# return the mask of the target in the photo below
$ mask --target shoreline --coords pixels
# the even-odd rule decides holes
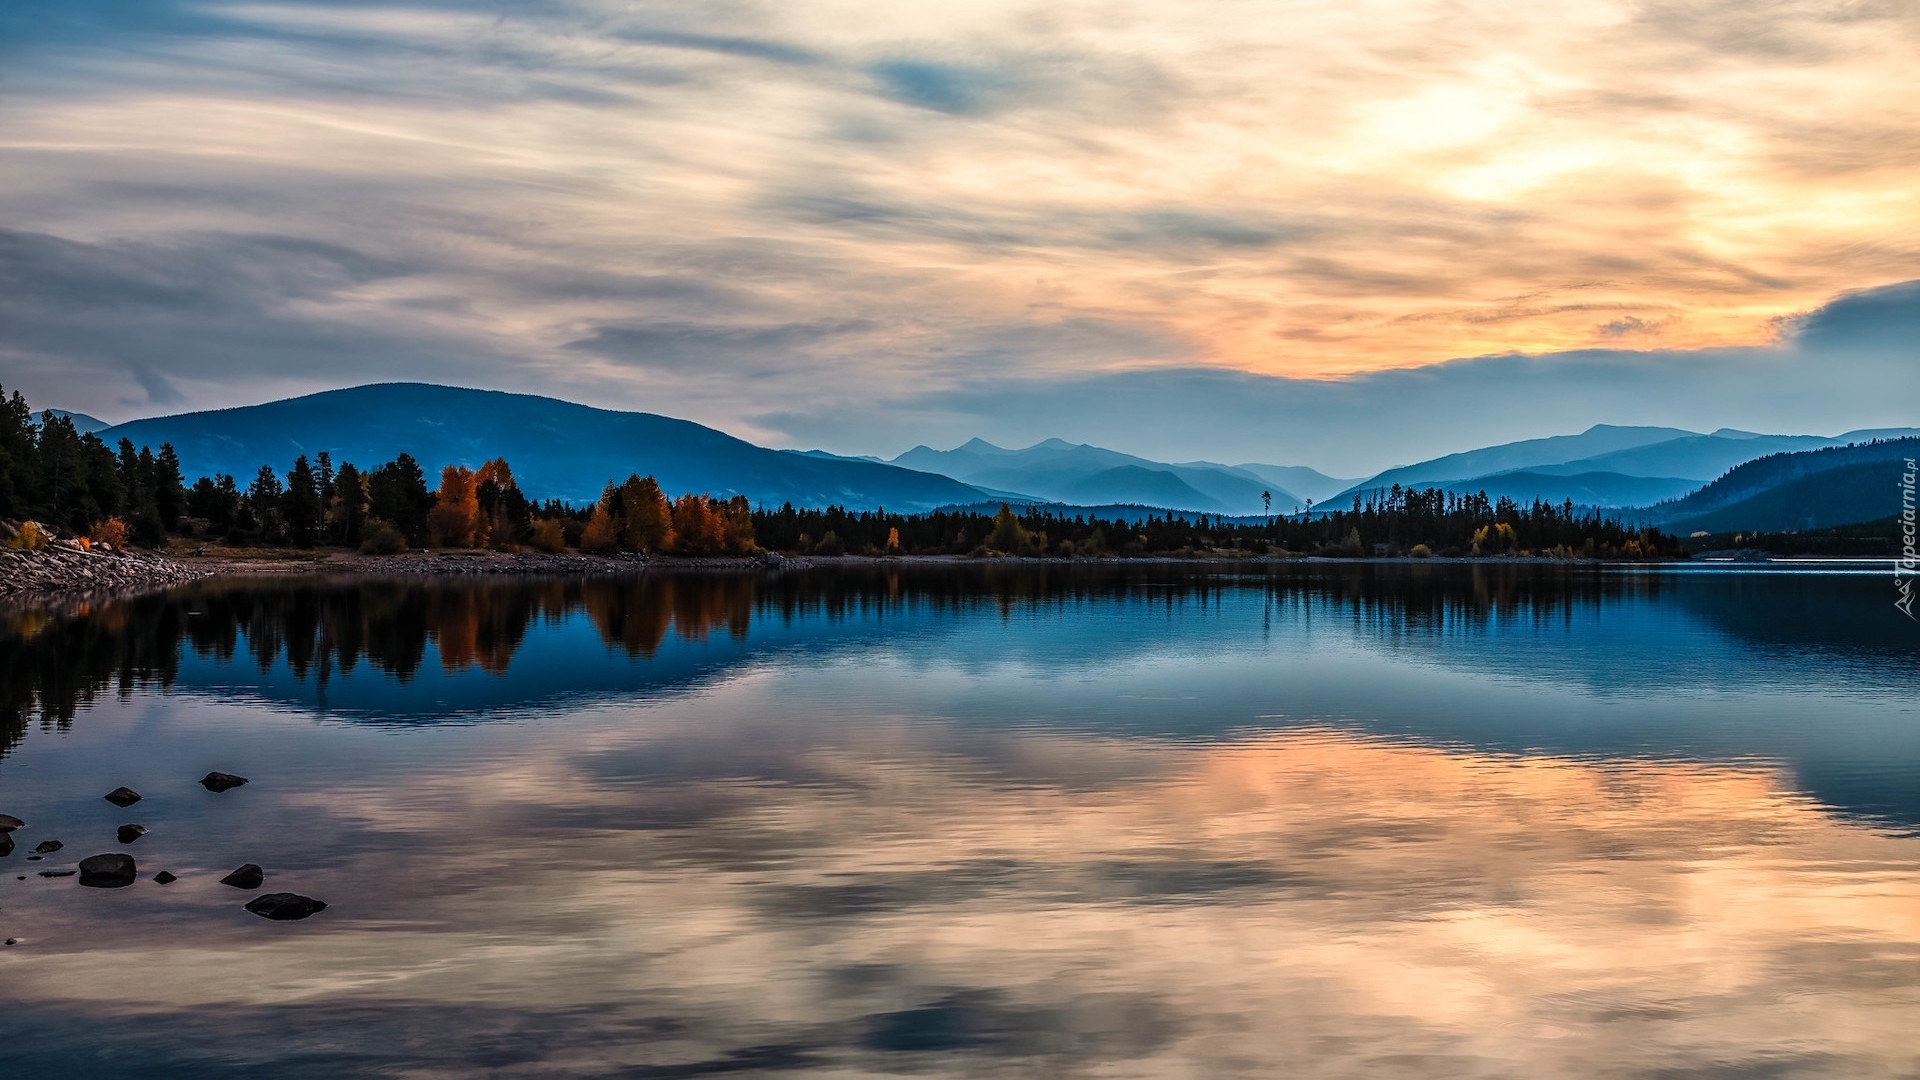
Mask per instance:
[[[316,574],[418,577],[511,576],[616,576],[647,572],[767,572],[847,566],[1121,566],[1188,565],[1221,568],[1357,565],[1458,566],[1462,565],[1549,566],[1578,569],[1773,566],[1815,563],[1868,566],[1881,560],[1763,557],[1621,562],[1510,556],[1444,557],[1376,556],[1349,558],[1199,555],[1124,558],[915,555],[881,556],[847,555],[683,557],[631,554],[601,555],[576,552],[508,552],[474,549],[432,549],[389,555],[371,555],[343,549],[233,549],[201,554],[82,551],[61,545],[33,552],[0,550],[0,606],[69,608],[138,595],[194,581],[231,577]]]

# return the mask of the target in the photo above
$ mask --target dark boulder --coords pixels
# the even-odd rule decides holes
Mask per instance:
[[[92,856],[79,862],[80,885],[98,888],[118,888],[132,885],[137,878],[137,868],[133,857],[124,854],[114,853]]]
[[[123,785],[103,797],[107,800],[117,806],[124,808],[140,801],[142,796]]]
[[[15,845],[10,833],[4,832],[0,832],[0,857],[5,857],[10,855],[14,851]]]
[[[255,864],[244,864],[220,880],[222,884],[249,890],[259,888],[263,883],[264,875],[262,868]]]
[[[37,845],[31,852],[36,855],[52,854],[63,849],[63,843],[57,840],[46,840]]]
[[[0,814],[0,833],[7,833],[23,827],[26,822],[10,815]]]
[[[242,786],[250,782],[247,778],[221,772],[215,771],[210,773],[200,781],[201,785],[211,792],[220,793]]]
[[[178,880],[177,876],[168,871],[163,870],[155,875],[153,879],[157,884],[164,885],[170,884]]]
[[[248,911],[268,919],[279,921],[301,920],[326,909],[328,905],[323,901],[291,893],[270,893],[255,898],[244,905]]]
[[[131,844],[149,831],[143,826],[136,824],[128,824],[120,827],[117,832],[117,840],[121,845]]]

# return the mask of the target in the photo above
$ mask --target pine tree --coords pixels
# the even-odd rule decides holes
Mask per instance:
[[[269,542],[276,542],[284,537],[280,508],[286,492],[278,476],[270,465],[261,465],[246,495],[246,508],[254,529]]]
[[[286,475],[286,486],[280,503],[281,511],[288,539],[297,546],[305,547],[313,544],[321,522],[322,508],[318,478],[305,454],[296,458],[292,469]]]
[[[392,461],[374,470],[368,477],[369,516],[389,523],[397,529],[409,545],[420,545],[427,541],[427,514],[433,504],[433,497],[426,487],[424,474],[417,462],[409,454],[401,453]]]
[[[167,528],[157,506],[158,464],[149,447],[142,447],[136,459],[133,479],[122,482],[122,512],[130,521],[133,541],[148,547],[164,546]]]
[[[327,534],[332,542],[344,546],[356,546],[360,543],[368,514],[366,482],[357,468],[349,462],[343,462],[333,478],[332,492],[327,511]]]
[[[153,500],[160,518],[168,531],[178,531],[180,518],[186,514],[185,486],[177,454],[171,443],[163,443],[155,462],[152,483]]]
[[[35,427],[30,409],[24,397],[17,390],[9,400],[0,393],[0,517],[29,518],[36,512],[38,504],[38,450]]]

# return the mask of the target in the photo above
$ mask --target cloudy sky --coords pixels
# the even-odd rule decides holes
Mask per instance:
[[[1613,422],[1817,432],[1920,422],[1911,389],[1919,322],[1920,218],[1920,4],[1912,0],[1579,2],[976,0],[966,3],[786,2],[13,0],[0,8],[0,386],[114,420],[400,378],[523,391],[684,416],[769,444],[892,455],[918,442],[1085,440],[1158,457],[1301,462],[1346,475],[1477,445]]]

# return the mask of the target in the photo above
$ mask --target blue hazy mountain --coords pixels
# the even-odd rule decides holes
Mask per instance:
[[[1654,444],[1544,467],[1538,471],[1567,473],[1593,471],[1607,471],[1639,476],[1660,475],[1694,478],[1703,484],[1744,463],[1769,454],[1816,449],[1865,439],[1857,432],[1833,438],[1814,436],[1757,435],[1723,429],[1708,435],[1692,435]]]
[[[369,468],[408,452],[433,476],[446,464],[477,466],[493,456],[507,458],[522,489],[533,499],[560,498],[579,503],[597,498],[605,483],[635,473],[655,475],[667,492],[743,495],[757,503],[915,510],[980,500],[982,492],[950,478],[877,462],[821,457],[761,447],[696,423],[648,413],[610,411],[544,397],[413,383],[392,383],[325,392],[258,405],[136,420],[100,431],[110,446],[124,436],[138,445],[174,444],[187,477],[228,472],[244,486],[263,463],[283,472],[297,455],[328,451],[334,460]]]
[[[970,485],[1005,493],[1021,493],[1037,501],[1078,506],[1125,504],[1238,515],[1262,513],[1261,492],[1270,492],[1275,512],[1286,510],[1305,499],[1252,470],[1208,462],[1162,463],[1098,447],[1050,439],[1023,449],[1006,449],[977,438],[951,450],[941,451],[922,445],[893,458],[891,464],[947,475]]]
[[[1280,493],[1283,489],[1302,502],[1309,498],[1317,502],[1348,489],[1358,482],[1358,478],[1344,478],[1332,477],[1306,466],[1286,466],[1258,463],[1242,463],[1231,468],[1254,475],[1270,485],[1275,494],[1275,511],[1281,510]],[[1291,503],[1285,509],[1292,511]]]
[[[1596,425],[1579,434],[1524,440],[1448,455],[1384,471],[1341,493],[1341,497],[1351,496],[1352,492],[1399,484],[1404,487],[1448,486],[1456,482],[1505,473],[1540,470],[1545,467],[1578,461],[1698,435],[1678,428]],[[1575,470],[1581,472],[1623,471],[1601,467]],[[1670,472],[1627,475],[1675,475]]]
[[[1491,498],[1504,494],[1523,502],[1538,497],[1556,503],[1569,499],[1579,505],[1613,508],[1638,507],[1680,498],[1746,463],[1771,455],[1920,435],[1920,429],[1878,429],[1854,431],[1831,437],[1804,435],[1764,435],[1725,428],[1707,435],[1669,428],[1596,426],[1579,435],[1528,440],[1447,456],[1388,470],[1335,497],[1342,502],[1357,492],[1392,486],[1434,486],[1461,492],[1486,491]]]
[[[1689,478],[1632,476],[1614,472],[1584,472],[1566,475],[1545,471],[1522,470],[1441,485],[1444,489],[1464,494],[1483,492],[1491,499],[1506,497],[1523,504],[1542,499],[1556,504],[1570,500],[1577,506],[1608,508],[1641,507],[1687,495],[1701,487],[1700,482]]]
[[[1746,463],[1687,497],[1649,508],[1647,518],[1674,532],[1794,531],[1881,520],[1901,512],[1900,481],[1906,459],[1920,457],[1920,437],[1910,437],[1770,455]]]

